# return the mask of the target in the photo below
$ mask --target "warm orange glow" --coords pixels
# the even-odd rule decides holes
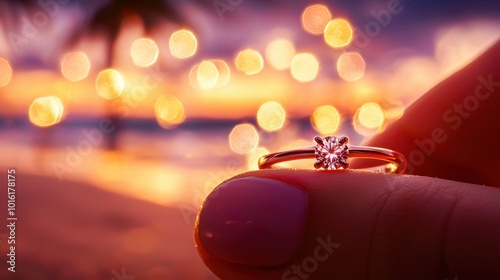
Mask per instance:
[[[196,74],[197,74],[197,81],[200,88],[206,90],[214,88],[217,84],[219,77],[219,73],[217,68],[213,62],[209,61],[202,61],[198,66]]]
[[[153,65],[157,61],[158,57],[159,51],[157,44],[151,39],[145,38],[141,38],[134,41],[131,48],[130,53],[134,64],[140,67],[145,67]]]
[[[334,19],[329,22],[325,28],[324,35],[325,42],[329,45],[334,48],[339,48],[344,47],[350,44],[353,38],[353,30],[349,22],[343,19]]]
[[[270,153],[269,150],[263,147],[257,147],[256,149],[251,152],[247,155],[247,166],[248,170],[258,170],[258,162],[259,158],[265,155]]]
[[[361,123],[363,125],[368,128],[375,128],[379,127],[383,124],[385,117],[384,112],[380,106],[376,103],[369,103],[365,104],[360,108],[358,116]]]
[[[291,74],[297,81],[302,82],[309,82],[315,79],[318,73],[319,69],[319,64],[315,56],[309,53],[300,53],[295,55],[292,61],[291,66]]]
[[[182,59],[187,58],[192,56],[196,53],[198,46],[197,38],[191,31],[187,30],[180,30],[173,33],[170,38],[169,45],[171,53],[174,57]]]
[[[189,74],[189,81],[191,86],[196,89],[200,89],[207,90],[224,86],[229,82],[231,72],[227,64],[224,60],[216,59],[218,60],[207,60],[192,67]]]
[[[392,121],[396,120],[400,118],[404,115],[405,110],[405,106],[404,105],[401,101],[397,100],[393,100],[395,101],[391,101],[391,103],[390,107],[385,109],[385,113],[386,119]]]
[[[159,240],[158,236],[155,235],[151,229],[145,228],[133,228],[128,230],[123,234],[122,239],[123,245],[126,250],[132,253],[142,253],[140,254],[148,253],[156,247]]]
[[[396,171],[398,166],[397,165],[393,163],[390,163],[386,165],[387,170],[391,173],[397,172]]]
[[[388,92],[393,92],[397,94],[396,98],[400,98],[406,102],[411,102],[415,100],[438,83],[444,78],[443,74],[444,74],[442,66],[439,65],[434,58],[423,56],[412,56],[399,59],[390,75],[387,83],[388,87]]]
[[[295,139],[281,146],[276,150],[280,151],[284,151],[298,149],[304,149],[302,148],[307,147],[312,146],[314,142],[310,139],[308,140],[302,139]],[[278,166],[286,168],[302,168],[307,169],[311,168],[311,162],[308,158],[303,160],[297,160],[284,162],[277,165]]]
[[[359,134],[366,135],[370,135],[378,132],[382,129],[385,122],[385,114],[383,109],[376,103],[371,102],[363,105],[359,108],[353,120],[354,127]]]
[[[96,80],[96,90],[98,94],[102,97],[106,99],[113,99],[119,97],[122,93],[124,89],[124,80],[121,74],[116,70],[111,69],[107,69],[100,72]]]
[[[60,122],[62,118],[64,112],[64,108],[62,103],[59,97],[51,96],[37,98],[33,101],[29,109],[29,118],[32,124],[41,127],[46,127],[54,125]]]
[[[189,76],[189,82],[191,86],[195,89],[200,89],[198,79],[198,69],[200,64],[196,64],[190,69]]]
[[[181,101],[175,97],[171,96],[167,97],[163,96],[156,101],[154,108],[155,110],[155,114],[158,124],[162,127],[168,129],[173,128],[177,126],[182,123],[185,119],[185,112],[184,107]]]
[[[88,57],[85,53],[81,52],[74,52],[65,54],[63,57],[60,64],[62,75],[67,79],[74,82],[79,81],[85,79],[88,75],[91,67],[91,63]]]
[[[280,103],[274,102],[267,102],[262,104],[259,109],[257,113],[257,121],[260,127],[265,130],[271,132],[276,131],[282,128],[285,122],[286,118],[286,112]]]
[[[499,38],[499,28],[497,22],[477,20],[475,21],[463,21],[459,23],[440,28],[436,34],[435,45],[435,59],[440,65],[440,71],[443,76],[438,79],[438,81],[452,73],[457,71],[471,62],[487,49],[497,42]]]
[[[225,61],[223,60],[211,60],[211,61],[216,67],[218,71],[218,78],[215,88],[224,86],[229,82],[231,73],[229,67]]]
[[[336,132],[339,128],[341,118],[339,113],[335,107],[329,105],[325,105],[317,108],[311,117],[311,122],[314,128],[320,133],[324,135],[332,134]]]
[[[262,70],[264,66],[264,62],[261,54],[257,51],[251,49],[247,49],[238,53],[238,54],[235,60],[236,69],[248,75],[253,75],[258,73]]]
[[[242,154],[246,154],[255,150],[258,145],[259,141],[259,135],[256,129],[253,125],[245,123],[246,124],[239,124],[234,127],[229,135],[229,143],[231,148],[234,152]]]
[[[8,84],[10,81],[12,77],[12,69],[9,63],[6,59],[2,58],[0,58],[0,87],[2,87]]]
[[[365,62],[363,58],[359,53],[353,52],[342,53],[337,62],[337,70],[340,77],[349,82],[354,81],[361,79],[364,75],[366,66]]]
[[[278,70],[285,70],[289,68],[292,60],[296,52],[295,48],[291,42],[287,40],[283,39],[278,39],[271,42],[267,45],[266,52],[266,59],[269,64],[273,67]]]
[[[329,10],[325,5],[316,4],[306,7],[302,14],[301,21],[303,29],[307,32],[314,35],[319,35],[323,33],[327,24],[332,18],[331,14]]]

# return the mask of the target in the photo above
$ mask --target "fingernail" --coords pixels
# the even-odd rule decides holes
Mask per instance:
[[[295,258],[299,250],[305,223],[308,200],[306,192],[298,187],[275,180],[252,177],[246,177],[225,182],[207,197],[199,217],[198,232],[200,243],[211,256],[227,262],[248,266],[260,267],[275,266],[286,264]]]

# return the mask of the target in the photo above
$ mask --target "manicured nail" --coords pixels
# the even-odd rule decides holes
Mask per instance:
[[[300,247],[305,224],[308,199],[306,192],[298,187],[278,181],[253,177],[246,177],[225,182],[207,197],[199,217],[198,231],[200,243],[210,255],[221,260],[242,265],[258,267],[276,266],[286,264],[295,258]]]

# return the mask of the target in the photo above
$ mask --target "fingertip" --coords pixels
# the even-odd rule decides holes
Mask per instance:
[[[328,279],[333,275],[340,279],[441,279],[454,275],[481,275],[485,276],[500,275],[500,271],[494,264],[500,243],[492,243],[500,233],[498,224],[500,192],[492,188],[426,177],[351,171],[273,170],[263,170],[240,175],[220,186],[207,200],[199,215],[196,237],[199,252],[206,265],[221,279]],[[286,210],[294,213],[291,225],[284,225],[283,221],[291,222],[287,214],[274,210],[274,204],[289,199]],[[299,230],[298,217],[303,217],[306,227]],[[219,234],[219,239],[211,240],[210,234]],[[307,199],[307,206],[297,202],[304,201],[304,192]],[[295,204],[302,210],[293,212]],[[291,188],[294,195],[285,195]],[[243,223],[225,223],[238,220]],[[262,200],[262,204],[253,203]]]
[[[500,186],[500,173],[496,172],[500,167],[497,156],[500,152],[500,147],[497,143],[495,128],[490,125],[491,121],[500,117],[498,107],[500,100],[500,65],[499,61],[500,53],[500,41],[492,46],[471,63],[444,80],[430,90],[406,109],[404,114],[400,119],[388,126],[384,132],[368,140],[367,145],[375,146],[392,149],[401,153],[405,156],[408,162],[407,174],[411,174],[435,177],[464,182],[494,186]],[[487,147],[488,152],[481,155],[481,164],[477,164],[475,147]]]
[[[298,253],[305,224],[308,200],[307,193],[300,188],[286,183],[269,179],[250,176],[231,180],[224,183],[208,196],[200,212],[197,230],[199,245],[213,257],[229,263],[253,267],[269,267],[283,265],[291,261]]]

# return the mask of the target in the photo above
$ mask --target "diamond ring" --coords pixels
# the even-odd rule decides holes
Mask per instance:
[[[348,137],[344,136],[340,137],[331,136],[323,137],[316,136],[314,139],[316,146],[273,153],[262,156],[258,162],[259,169],[264,169],[269,168],[273,165],[278,163],[286,161],[313,158],[317,159],[313,166],[317,169],[336,170],[347,169],[349,165],[349,158],[362,158],[380,160],[386,162],[386,164],[365,169],[379,172],[398,173],[403,173],[406,167],[406,160],[402,154],[388,149],[373,147],[348,145]]]

